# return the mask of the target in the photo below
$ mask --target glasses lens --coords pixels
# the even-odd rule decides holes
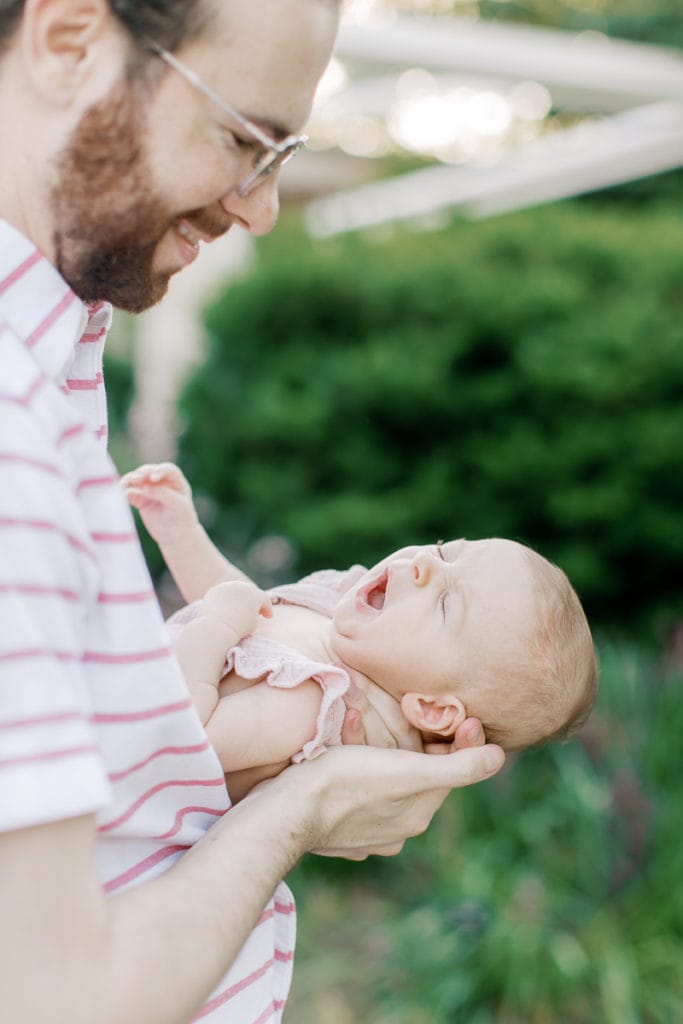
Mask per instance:
[[[264,153],[251,173],[237,189],[239,195],[243,197],[247,195],[261,184],[263,180],[290,160],[305,144],[305,140],[300,139],[293,142],[282,151],[271,150]]]

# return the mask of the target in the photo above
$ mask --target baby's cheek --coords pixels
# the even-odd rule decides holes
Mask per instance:
[[[349,635],[351,627],[351,616],[353,607],[351,603],[350,595],[345,595],[335,608],[332,622],[335,631],[342,637]]]

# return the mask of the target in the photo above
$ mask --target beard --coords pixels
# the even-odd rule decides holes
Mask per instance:
[[[153,262],[158,245],[166,233],[183,217],[213,237],[226,232],[229,223],[206,210],[196,210],[181,214],[173,210],[151,190],[152,173],[144,148],[145,132],[141,112],[149,101],[149,92],[123,81],[114,88],[108,97],[85,112],[59,159],[56,183],[50,196],[55,219],[54,246],[57,268],[77,296],[87,304],[105,300],[123,310],[138,313],[159,302],[166,292],[170,278],[175,271],[153,271]]]

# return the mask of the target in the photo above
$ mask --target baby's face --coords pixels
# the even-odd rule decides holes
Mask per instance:
[[[345,664],[364,673],[399,700],[408,692],[431,694],[457,691],[454,679],[476,679],[484,664],[498,666],[529,638],[535,619],[534,580],[522,546],[514,542],[496,538],[476,541],[456,540],[440,545],[412,547],[399,550],[372,568],[338,604],[333,619],[333,647]]]

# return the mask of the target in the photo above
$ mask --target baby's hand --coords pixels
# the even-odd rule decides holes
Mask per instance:
[[[184,530],[195,525],[198,521],[192,498],[190,485],[178,467],[171,463],[144,464],[123,476],[121,482],[129,504],[138,510],[148,532],[161,545],[175,543],[182,535]]]
[[[197,615],[215,618],[228,626],[235,634],[234,643],[253,633],[260,617],[271,618],[273,613],[270,599],[267,594],[249,582],[239,580],[220,583],[209,589],[201,601]]]

